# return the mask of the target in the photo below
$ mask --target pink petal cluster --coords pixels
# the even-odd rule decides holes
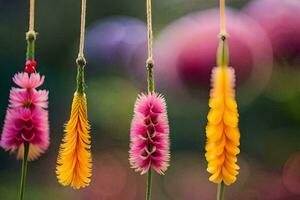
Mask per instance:
[[[129,160],[132,167],[141,172],[141,174],[145,174],[150,168],[154,169],[157,173],[162,174],[166,171],[169,165],[170,156],[169,133],[169,127],[167,115],[166,104],[164,99],[162,95],[155,93],[146,95],[144,94],[139,95],[136,102],[134,110],[134,115],[131,126],[131,134],[130,132],[131,139],[130,150],[129,152],[130,156]]]
[[[12,88],[10,92],[9,105],[7,111],[2,134],[0,144],[5,150],[14,151],[19,150],[23,147],[23,143],[26,142],[30,143],[30,147],[34,148],[29,153],[29,159],[31,160],[36,158],[48,148],[49,144],[49,133],[48,110],[47,112],[48,104],[48,91],[44,90],[37,90],[36,88],[42,85],[44,81],[44,76],[41,76],[37,73],[27,74],[29,73],[18,73],[13,78],[14,83],[21,88]]]

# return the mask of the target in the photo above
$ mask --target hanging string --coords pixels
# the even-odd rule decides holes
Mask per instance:
[[[220,0],[220,34],[225,35],[226,35],[226,25],[225,10],[225,0]]]
[[[80,37],[79,52],[78,57],[80,58],[84,58],[84,47],[85,31],[86,15],[86,0],[82,0],[82,4],[81,17],[81,22]]]
[[[29,17],[29,31],[34,31],[35,17],[35,0],[30,0],[30,4]]]
[[[148,51],[148,57],[146,63],[148,74],[147,78],[148,86],[148,93],[153,93],[154,91],[154,86],[153,67],[154,63],[153,58],[153,40],[152,21],[152,13],[151,4],[151,0],[146,0],[146,6],[147,24],[147,33]]]
[[[148,43],[148,60],[153,60],[153,39],[152,22],[152,13],[151,4],[151,0],[147,0],[147,27]]]

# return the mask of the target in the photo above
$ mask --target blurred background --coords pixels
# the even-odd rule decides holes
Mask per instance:
[[[57,182],[55,172],[56,158],[63,133],[63,126],[69,115],[71,101],[75,86],[76,67],[75,60],[78,50],[81,0],[37,1],[36,16],[36,27],[39,34],[37,42],[36,57],[39,64],[38,71],[46,76],[46,81],[43,87],[49,90],[51,134],[51,147],[39,160],[29,163],[26,196],[27,200],[120,200],[144,200],[146,177],[133,172],[128,162],[129,129],[133,111],[133,106],[138,93],[146,90],[146,70],[145,66],[146,50],[145,1],[116,0],[112,1],[88,1],[86,44],[85,52],[88,63],[86,73],[89,117],[92,127],[93,174],[91,186],[79,191],[60,186]],[[237,77],[237,96],[240,112],[241,152],[238,162],[241,168],[237,183],[226,189],[226,199],[237,200],[300,200],[300,6],[300,0],[228,0],[227,23],[229,38],[231,65],[235,68]],[[157,90],[165,95],[168,106],[172,155],[171,166],[165,176],[154,175],[153,200],[214,200],[216,196],[216,185],[209,182],[204,155],[206,117],[208,110],[208,101],[210,72],[215,63],[215,56],[218,39],[218,0],[153,0],[153,15],[155,39],[155,74]],[[0,0],[0,56],[1,60],[0,85],[0,120],[3,124],[13,74],[24,69],[26,44],[25,39],[28,15],[28,2],[16,0]],[[13,200],[17,199],[22,162],[0,149],[0,200]]]

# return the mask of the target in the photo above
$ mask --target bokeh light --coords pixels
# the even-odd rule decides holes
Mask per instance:
[[[243,11],[254,18],[263,28],[272,42],[273,47],[276,57],[290,60],[299,59],[300,45],[300,20],[299,22],[300,14],[300,1],[296,0],[254,0],[249,3]]]
[[[87,31],[86,42],[86,53],[87,59],[90,63],[93,71],[107,72],[112,70],[119,71],[118,67],[127,67],[129,72],[134,71],[134,67],[137,67],[137,65],[132,65],[132,57],[136,56],[136,52],[137,53],[143,52],[146,56],[146,26],[144,22],[138,19],[133,17],[123,16],[117,16],[113,17],[110,17],[96,22],[91,25]]]
[[[211,70],[216,64],[216,51],[218,43],[219,19],[219,15],[218,10],[208,10],[187,15],[172,23],[167,27],[163,31],[159,36],[156,47],[157,51],[157,60],[159,67],[156,73],[159,78],[159,80],[172,88],[174,82],[179,81],[183,84],[191,89],[193,93],[201,88],[208,88],[210,80]],[[236,11],[227,10],[227,22],[229,36],[230,64],[236,69],[237,82],[241,89],[239,94],[250,101],[263,90],[269,81],[272,70],[272,49],[270,41],[259,25],[250,18]]]
[[[298,152],[296,153],[294,153],[287,161],[284,166],[282,178],[284,186],[286,187],[286,189],[295,194],[300,195],[300,153]]]

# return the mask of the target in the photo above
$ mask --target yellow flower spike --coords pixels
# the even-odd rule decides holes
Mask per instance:
[[[239,167],[236,163],[236,156],[240,151],[238,147],[240,143],[240,134],[237,126],[238,122],[238,115],[234,91],[234,70],[230,67],[224,66],[220,66],[213,69],[212,78],[212,88],[209,102],[210,110],[208,116],[208,124],[206,128],[207,139],[206,150],[207,151],[205,155],[208,162],[208,170],[212,175],[209,180],[216,183],[224,182],[227,186],[235,182]]]
[[[87,108],[86,95],[76,92],[73,99],[70,119],[65,127],[65,133],[64,137],[63,142],[60,147],[57,163],[56,171],[58,180],[61,184],[65,186],[69,185],[75,189],[78,189],[89,185],[90,181],[92,164],[92,159],[90,150],[91,146],[89,131],[90,131],[90,126],[87,117]]]

